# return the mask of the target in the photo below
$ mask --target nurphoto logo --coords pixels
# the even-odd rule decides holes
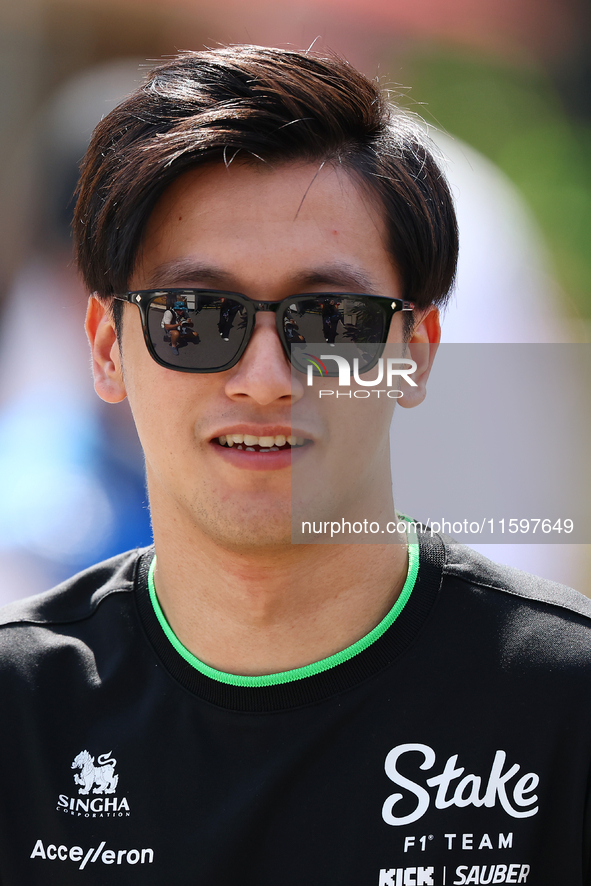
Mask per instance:
[[[403,395],[403,391],[393,388],[394,380],[403,379],[410,387],[417,387],[417,383],[410,377],[417,369],[417,363],[410,358],[389,357],[385,359],[381,357],[377,360],[377,376],[372,379],[361,377],[359,369],[359,358],[355,357],[352,361],[352,365],[346,357],[336,353],[315,355],[305,352],[308,361],[307,370],[307,385],[312,387],[314,375],[322,377],[334,376],[334,367],[328,368],[325,361],[333,361],[337,365],[339,387],[351,387],[351,378],[362,388],[376,388],[376,391],[360,390],[343,392],[331,390],[319,390],[319,397],[328,396],[345,396],[350,398],[352,394],[358,399],[367,399],[372,393],[378,396],[383,393],[389,398],[400,399]],[[377,385],[385,384],[385,388],[377,390]]]

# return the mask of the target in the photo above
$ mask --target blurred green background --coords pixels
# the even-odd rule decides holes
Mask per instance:
[[[412,96],[422,105],[417,109],[428,121],[470,144],[499,166],[519,189],[533,211],[542,230],[559,280],[580,313],[588,318],[591,314],[591,85],[588,65],[575,66],[570,75],[559,65],[544,64],[527,52],[520,58],[507,59],[490,51],[478,52],[472,47],[446,44],[413,46],[406,57],[404,69],[412,86]]]

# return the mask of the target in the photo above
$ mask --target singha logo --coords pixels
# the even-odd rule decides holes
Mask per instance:
[[[117,761],[110,757],[111,752],[98,756],[98,766],[94,766],[94,758],[86,749],[79,753],[71,764],[71,768],[81,770],[74,775],[74,783],[81,786],[78,791],[80,795],[88,795],[94,786],[93,794],[111,794],[115,793],[119,777],[114,771]]]

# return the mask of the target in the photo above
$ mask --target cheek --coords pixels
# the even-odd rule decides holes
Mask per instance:
[[[167,454],[172,451],[174,439],[179,437],[181,424],[179,420],[184,411],[175,398],[167,394],[163,380],[155,373],[135,371],[132,382],[128,383],[128,397],[140,441],[148,459],[165,450]]]
[[[389,431],[396,401],[382,393],[378,396],[376,389],[351,386],[352,397],[341,398],[332,397],[322,399],[321,408],[323,421],[328,429],[328,455],[331,462],[348,463],[347,475],[353,465],[356,472],[361,466],[374,458],[381,445],[389,441]],[[385,391],[384,384],[377,387]],[[355,397],[355,392],[362,396]]]
[[[122,339],[122,351],[123,375],[129,403],[142,445],[147,452],[152,449],[157,441],[165,441],[173,426],[178,433],[179,419],[185,410],[183,404],[187,395],[181,380],[177,384],[177,378],[182,373],[174,373],[160,366],[151,358],[144,341],[140,323],[128,322],[124,325]]]
[[[189,452],[194,453],[195,447],[203,439],[201,428],[211,428],[211,416],[218,417],[223,411],[223,373],[211,374],[194,374],[171,371],[161,366],[152,359],[145,345],[141,334],[136,336],[135,331],[123,340],[123,370],[128,399],[141,443],[148,461],[154,463],[172,457],[181,461]]]

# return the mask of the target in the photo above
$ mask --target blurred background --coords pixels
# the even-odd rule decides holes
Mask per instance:
[[[582,0],[310,0],[290,3],[265,0],[74,0],[1,0],[0,270],[0,602],[41,591],[99,559],[151,541],[141,452],[126,405],[106,406],[94,395],[82,325],[86,299],[72,266],[69,227],[78,164],[95,123],[139,83],[149,63],[181,50],[244,42],[299,48],[333,49],[388,88],[406,108],[421,115],[442,152],[458,206],[462,245],[457,289],[444,322],[444,342],[587,342],[591,324],[591,10]],[[591,592],[589,545],[482,546],[487,555]],[[579,401],[589,409],[589,379],[577,379]],[[551,408],[539,418],[541,432],[552,419]]]

